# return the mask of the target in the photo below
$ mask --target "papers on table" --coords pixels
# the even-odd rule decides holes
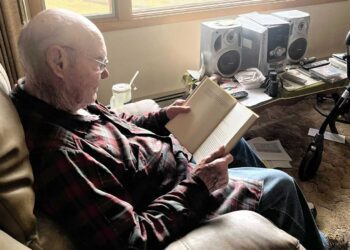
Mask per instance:
[[[272,97],[263,92],[266,90],[263,88],[249,89],[247,90],[243,88],[241,89],[238,88],[237,91],[242,90],[244,90],[249,93],[248,94],[247,98],[240,100],[241,101],[239,102],[248,107],[251,107],[256,105],[267,101],[272,99]]]
[[[248,96],[238,101],[247,107],[252,107],[259,104],[267,101],[273,99],[268,94],[264,93],[265,89],[265,88],[246,89],[240,84],[235,84],[235,88],[231,90],[233,92],[244,91],[248,92]],[[193,70],[187,70],[187,72],[193,79],[198,81],[200,80],[202,76],[202,72],[201,71]],[[231,92],[228,93],[232,94]]]
[[[225,83],[221,84],[221,88],[222,87],[231,95],[236,92],[244,91],[248,93],[247,97],[240,99],[239,98],[239,102],[247,107],[252,107],[259,104],[267,101],[272,99],[272,97],[271,97],[264,92],[266,90],[263,88],[245,89],[242,85],[236,82],[235,83],[231,82],[233,83]],[[231,85],[232,87],[229,86]]]
[[[252,148],[260,157],[268,168],[292,168],[290,162],[292,159],[284,149],[279,140],[267,141],[263,138],[261,137],[257,137],[248,141],[249,144]]]

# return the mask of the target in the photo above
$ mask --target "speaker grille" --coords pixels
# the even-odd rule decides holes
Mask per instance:
[[[217,67],[220,74],[228,76],[232,76],[238,69],[240,64],[240,53],[235,50],[231,50],[227,52],[226,52],[222,55],[220,57],[217,64]]]
[[[295,60],[299,60],[302,58],[306,51],[307,45],[307,40],[304,38],[301,38],[297,39],[293,42],[290,45],[288,51],[288,55],[290,59]]]

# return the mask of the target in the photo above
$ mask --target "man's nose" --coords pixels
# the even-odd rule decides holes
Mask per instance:
[[[107,68],[101,73],[101,79],[104,79],[108,78],[109,74],[109,72]]]

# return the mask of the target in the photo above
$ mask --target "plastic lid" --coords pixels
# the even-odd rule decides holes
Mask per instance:
[[[119,84],[114,84],[112,87],[112,91],[117,92],[126,92],[130,90],[130,85],[126,83],[117,83]]]

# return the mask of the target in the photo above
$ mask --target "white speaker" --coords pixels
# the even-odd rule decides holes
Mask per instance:
[[[275,12],[271,14],[275,16],[285,20],[290,23],[290,32],[287,53],[287,58],[290,62],[295,63],[299,62],[304,56],[306,52],[308,44],[308,33],[310,22],[310,17],[309,13],[304,12],[297,10],[292,10],[288,11]]]
[[[204,68],[207,75],[211,75],[217,73],[225,77],[231,77],[239,70],[241,62],[241,25],[234,20],[230,19],[226,20],[220,20],[204,22],[201,25],[201,42],[200,46],[201,60],[201,64]]]
[[[242,64],[241,69],[252,67],[257,67],[264,75],[268,75],[268,72],[272,70],[279,72],[284,70],[286,60],[290,26],[288,22],[284,20],[271,15],[254,12],[241,15],[235,20],[240,22],[242,26]]]

